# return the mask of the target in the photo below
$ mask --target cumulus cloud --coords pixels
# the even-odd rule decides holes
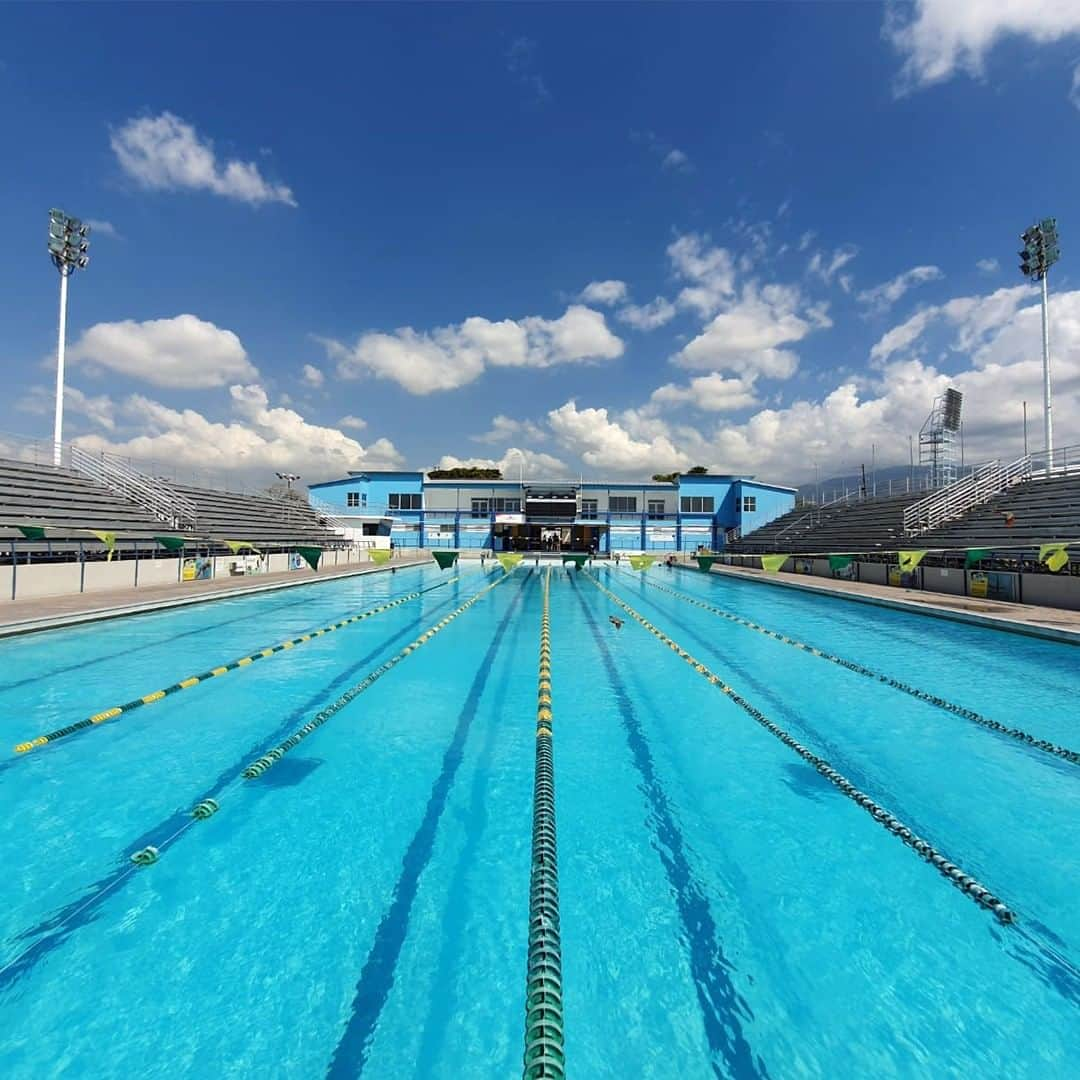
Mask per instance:
[[[193,125],[167,111],[157,116],[133,118],[110,133],[110,144],[119,164],[125,173],[145,188],[165,191],[202,190],[252,205],[274,202],[296,207],[297,203],[289,186],[264,179],[256,163],[235,159],[219,160],[211,140],[200,137]]]
[[[164,387],[195,389],[224,386],[232,382],[254,378],[258,374],[236,334],[188,313],[169,318],[137,322],[130,320],[97,324],[87,329],[68,351],[70,360],[87,365],[89,371],[98,372],[104,369]]]
[[[977,78],[983,74],[986,55],[998,41],[1007,36],[1020,36],[1041,44],[1049,43],[1080,32],[1080,6],[1071,0],[994,0],[977,3],[954,0],[917,0],[913,8],[896,6],[889,9],[884,30],[885,36],[905,59],[897,81],[898,92],[904,93],[947,80],[959,71]]]
[[[116,406],[117,416],[123,419],[124,437],[115,440],[94,434],[80,436],[73,441],[88,451],[104,450],[128,456],[148,467],[155,462],[170,468],[185,467],[198,471],[217,472],[269,479],[275,471],[297,471],[308,483],[334,478],[350,469],[400,467],[403,459],[389,439],[379,439],[365,447],[339,430],[310,423],[294,410],[271,406],[265,389],[256,383],[229,387],[229,407],[233,417],[227,422],[213,421],[194,409],[173,409],[143,395],[132,395]]]
[[[744,289],[739,300],[715,316],[696,337],[671,359],[680,366],[699,370],[732,371],[781,379],[791,377],[798,365],[798,356],[786,347],[801,340],[816,328],[832,325],[823,308],[806,305],[800,291],[792,286],[772,285],[758,286],[751,282]]]
[[[322,339],[331,357],[337,360],[338,374],[343,378],[357,378],[366,374],[393,380],[411,393],[421,395],[461,387],[476,380],[487,367],[520,367],[545,368],[559,364],[618,358],[624,352],[624,342],[610,331],[602,313],[574,303],[559,318],[550,320],[537,316],[494,322],[476,315],[461,323],[421,333],[408,326],[391,333],[365,332],[353,346]]]
[[[66,384],[64,393],[65,415],[77,414],[85,417],[94,424],[111,431],[116,427],[114,402],[106,395],[89,395],[73,385]],[[25,396],[15,405],[19,411],[35,415],[52,415],[54,408],[54,389],[39,385],[31,387]]]
[[[939,267],[931,265],[921,265],[912,268],[883,283],[859,293],[856,300],[866,305],[871,314],[880,314],[885,312],[915,286],[940,279],[944,276]]]
[[[301,373],[301,380],[307,385],[313,388],[319,388],[323,386],[325,379],[323,371],[317,367],[309,363],[305,363],[302,368]]]
[[[680,172],[690,171],[691,167],[688,155],[683,151],[675,147],[665,155],[661,162],[661,167],[666,170]]]
[[[565,462],[555,456],[542,452],[516,447],[509,447],[501,458],[467,457],[463,458],[448,454],[441,457],[437,465],[439,469],[464,468],[496,468],[500,470],[504,478],[515,479],[522,475],[526,478],[538,478],[557,479],[567,477],[569,470]],[[522,454],[524,458],[524,474],[522,471]]]
[[[692,378],[687,385],[679,385],[672,383],[665,384],[653,391],[649,402],[657,407],[688,405],[703,411],[714,412],[724,412],[735,411],[756,404],[758,399],[754,391],[756,376],[752,374],[728,379],[717,371],[709,374]]]
[[[667,247],[667,254],[676,275],[690,283],[680,291],[677,300],[678,305],[695,311],[704,318],[714,314],[724,301],[735,294],[735,260],[729,250],[713,246],[707,234],[688,233],[679,237]]]
[[[522,436],[533,441],[540,441],[546,438],[546,432],[533,422],[529,420],[519,420],[500,414],[493,417],[491,429],[485,432],[471,437],[474,441],[488,444],[505,443],[518,436]]]
[[[355,430],[363,430],[368,426],[366,421],[361,418],[350,414],[342,417],[338,422],[338,426]]]
[[[1000,268],[1000,264],[998,258],[985,258],[976,261],[976,267],[981,273],[988,274],[993,274],[998,272]]]
[[[676,306],[663,297],[656,297],[652,302],[643,305],[627,304],[617,310],[616,317],[620,320],[640,331],[650,331],[658,328],[670,322],[676,316]]]
[[[670,471],[686,467],[691,463],[687,455],[676,448],[668,435],[662,433],[634,435],[629,425],[610,418],[607,408],[578,408],[573,400],[548,413],[548,422],[558,442],[582,460],[585,465],[600,472],[616,475],[645,476],[658,471]]]
[[[623,281],[610,279],[590,282],[582,291],[578,299],[582,302],[588,304],[613,305],[625,300],[628,292],[627,284]]]

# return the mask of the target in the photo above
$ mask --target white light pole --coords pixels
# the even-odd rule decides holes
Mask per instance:
[[[1044,427],[1047,475],[1051,475],[1053,463],[1052,396],[1049,343],[1047,270],[1060,258],[1056,218],[1047,218],[1025,231],[1021,237],[1025,247],[1019,254],[1022,260],[1020,269],[1024,276],[1041,284],[1044,405]]]
[[[58,330],[55,413],[54,418],[53,459],[56,467],[62,464],[62,448],[66,329],[68,278],[76,269],[86,268],[89,261],[88,252],[90,227],[55,208],[50,211],[48,248],[50,256],[60,275],[60,300]]]

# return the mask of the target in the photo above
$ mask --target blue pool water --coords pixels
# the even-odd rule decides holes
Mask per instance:
[[[521,566],[253,781],[240,771],[503,573],[471,564],[443,574],[434,565],[327,582],[0,642],[0,746],[7,747],[402,595],[437,585],[414,600],[24,755],[0,754],[0,1031],[0,1075],[7,1077],[507,1077],[521,1074],[542,569]],[[1080,1068],[1080,768],[685,602],[660,584],[1075,750],[1080,651],[1067,645],[691,571],[599,569],[595,578],[729,683],[741,696],[1001,898],[1018,918],[1003,926],[617,607],[584,573],[552,570],[550,597],[566,1059],[570,1077],[1075,1076]],[[157,864],[136,869],[129,856],[149,844],[162,852]],[[191,807],[212,796],[221,808],[210,820],[193,821]]]

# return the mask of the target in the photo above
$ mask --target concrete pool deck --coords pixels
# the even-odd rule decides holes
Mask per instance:
[[[1045,607],[867,583],[818,578],[808,575],[775,574],[754,568],[714,564],[710,573],[752,580],[776,587],[788,588],[970,623],[1080,645],[1080,611]],[[694,569],[691,564],[681,563],[685,569]]]
[[[397,557],[390,564],[379,566],[369,563],[352,564],[332,570],[308,571],[286,571],[248,576],[220,577],[208,580],[125,588],[15,600],[0,604],[0,638],[31,632],[202,603],[228,596],[247,595],[334,579],[386,571],[393,567],[404,567],[428,562],[426,553],[419,556]]]

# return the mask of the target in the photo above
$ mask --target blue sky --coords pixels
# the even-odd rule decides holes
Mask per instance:
[[[1039,311],[1016,269],[1017,233],[1047,213],[1059,217],[1064,257],[1052,275],[1056,443],[1080,443],[1080,292],[1074,292],[1072,222],[1080,221],[1080,10],[1042,0],[1010,12],[1006,4],[927,0],[914,4],[175,6],[7,6],[0,52],[0,126],[6,146],[0,291],[1,432],[49,438],[58,277],[45,256],[47,209],[55,205],[94,223],[90,268],[71,282],[67,434],[84,444],[262,480],[287,467],[316,482],[364,466],[506,460],[512,446],[525,452],[531,473],[637,477],[697,463],[786,483],[851,469],[861,461],[902,462],[934,395],[951,383],[964,389],[969,456],[1015,456],[1022,444],[1020,400],[1028,399],[1033,445],[1040,427]],[[62,31],[65,65],[42,61]]]

